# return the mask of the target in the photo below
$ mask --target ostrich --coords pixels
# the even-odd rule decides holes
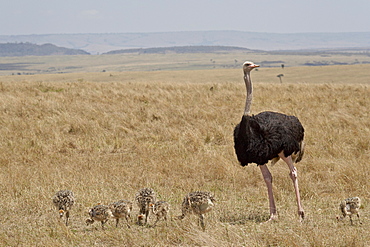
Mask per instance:
[[[116,227],[118,227],[119,221],[120,218],[124,218],[126,219],[127,227],[130,228],[129,222],[130,214],[132,210],[132,202],[127,200],[120,200],[118,201],[113,203],[109,205],[109,207],[113,215],[113,219],[114,217],[116,220]]]
[[[98,204],[89,210],[89,214],[90,218],[87,219],[86,222],[87,225],[93,224],[96,221],[100,221],[101,223],[102,229],[104,229],[104,225],[109,219],[114,217],[109,207],[105,205],[102,205]]]
[[[191,193],[190,193],[185,196],[182,203],[182,215],[177,218],[182,219],[186,216],[186,215],[191,213],[195,214],[199,216],[199,221],[204,232],[205,228],[204,219],[204,214],[212,210],[213,209],[215,200],[213,195],[209,192],[196,191]]]
[[[165,218],[163,219],[166,220],[166,225],[167,223],[167,215],[170,209],[169,204],[168,202],[164,201],[158,201],[158,202],[150,204],[149,206],[151,210],[151,211],[157,218],[153,226],[156,226],[156,224],[161,218]]]
[[[246,166],[250,163],[256,163],[260,169],[268,190],[269,205],[270,211],[270,217],[268,221],[277,219],[277,212],[274,199],[272,187],[272,176],[267,166],[268,161],[272,160],[271,164],[275,164],[280,158],[288,165],[290,171],[289,175],[293,182],[298,206],[298,214],[303,221],[304,215],[304,210],[301,204],[297,177],[298,175],[297,170],[294,165],[295,162],[299,162],[302,158],[304,151],[304,145],[303,141],[304,135],[304,129],[297,117],[285,115],[280,113],[268,111],[262,112],[256,115],[250,115],[250,108],[252,100],[252,86],[250,72],[260,66],[248,61],[243,64],[244,78],[247,93],[244,113],[240,123],[234,128],[234,146],[237,157],[242,166]]]
[[[340,203],[340,209],[343,215],[340,219],[344,219],[347,215],[350,217],[351,226],[352,224],[353,226],[352,215],[356,214],[358,218],[360,224],[362,224],[360,220],[359,210],[361,206],[361,199],[358,197],[352,197],[344,200]],[[339,220],[339,217],[338,218]]]
[[[153,189],[149,188],[143,188],[138,191],[135,197],[135,200],[140,210],[139,209],[138,222],[136,222],[140,225],[143,225],[143,221],[145,221],[145,225],[147,223],[149,212],[149,205],[156,202],[156,194]],[[144,218],[145,216],[145,220]]]
[[[66,219],[66,227],[68,224],[69,217],[70,213],[69,212],[72,206],[74,205],[75,201],[74,195],[72,191],[68,190],[63,190],[56,192],[52,200],[55,206],[59,211],[59,215],[61,219],[64,215],[65,213]]]

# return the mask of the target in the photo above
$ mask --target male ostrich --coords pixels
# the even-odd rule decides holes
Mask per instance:
[[[304,211],[300,199],[297,176],[297,170],[293,163],[301,160],[304,150],[304,145],[303,141],[304,135],[304,130],[298,118],[271,111],[262,112],[256,115],[250,115],[250,108],[252,100],[252,85],[250,76],[250,72],[255,68],[260,66],[250,62],[243,63],[244,78],[247,92],[245,108],[241,121],[235,128],[234,133],[234,146],[237,157],[242,166],[246,166],[250,163],[255,163],[259,166],[268,189],[269,204],[270,210],[270,216],[269,221],[277,218],[277,213],[274,200],[272,186],[272,176],[267,166],[268,161],[272,159],[272,164],[276,163],[280,158],[287,163],[290,170],[289,174],[293,182],[298,206],[298,214],[303,220],[304,216]]]

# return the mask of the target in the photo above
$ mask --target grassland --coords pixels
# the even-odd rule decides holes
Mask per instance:
[[[280,67],[282,63],[287,67],[291,67],[302,66],[306,64],[320,65],[353,64],[370,64],[370,58],[368,53],[348,53],[342,52],[334,53],[324,52],[320,53],[286,52],[263,52],[251,51],[249,52],[208,53],[184,54],[169,53],[165,54],[142,54],[138,53],[110,55],[84,55],[62,56],[38,56],[16,57],[0,57],[0,75],[45,74],[99,72],[105,71],[110,72],[145,71],[166,71],[189,70],[230,69],[239,69],[246,58],[265,67]]]
[[[286,164],[280,162],[270,169],[274,177],[274,188],[280,220],[270,224],[259,224],[268,218],[267,190],[259,170],[254,164],[243,168],[237,162],[233,148],[232,132],[242,113],[245,95],[241,69],[218,69],[186,71],[114,72],[5,76],[0,76],[0,174],[2,195],[0,241],[0,246],[370,246],[369,198],[370,118],[370,88],[369,65],[271,68],[262,68],[253,72],[254,90],[253,113],[270,110],[296,115],[305,127],[306,153],[298,167],[302,201],[307,216],[303,224],[298,221],[293,187]],[[92,226],[84,225],[88,209],[98,203],[106,204],[121,199],[133,199],[137,190],[144,187],[153,187],[161,200],[167,200],[171,205],[171,217],[179,215],[182,198],[187,193],[194,190],[213,191],[217,200],[215,209],[206,216],[206,231],[202,232],[194,215],[181,221],[169,220],[168,225],[161,221],[156,228],[133,225],[129,230],[124,224],[117,228],[109,221],[104,232],[98,223]],[[51,203],[51,198],[58,189],[72,189],[78,201],[73,209],[69,227],[63,225]],[[359,196],[363,199],[362,218],[363,224],[350,225],[348,220],[337,223],[339,201],[349,196]],[[283,84],[275,76],[284,73]],[[134,215],[139,211],[134,206]]]

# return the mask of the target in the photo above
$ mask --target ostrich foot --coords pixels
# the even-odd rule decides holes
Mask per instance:
[[[276,214],[271,214],[269,219],[266,221],[259,224],[263,224],[276,221],[277,219],[278,221],[278,215]]]
[[[303,210],[299,210],[298,213],[299,216],[303,219],[304,219],[304,214],[305,214]]]
[[[300,217],[300,218],[301,223],[304,219],[304,211],[303,210],[299,210],[298,213],[298,214]]]

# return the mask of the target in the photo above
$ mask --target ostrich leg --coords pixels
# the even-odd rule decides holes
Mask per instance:
[[[275,203],[273,194],[272,183],[272,176],[267,166],[268,165],[261,165],[259,166],[266,184],[268,191],[269,202],[270,214],[270,219],[267,221],[275,220],[277,219],[277,215]]]
[[[298,184],[298,175],[297,170],[293,163],[292,157],[291,156],[285,157],[282,151],[280,154],[279,152],[279,157],[286,162],[290,170],[290,172],[289,174],[293,182],[295,191],[298,208],[298,214],[301,218],[303,221],[304,217],[304,210],[301,204],[299,189]]]

